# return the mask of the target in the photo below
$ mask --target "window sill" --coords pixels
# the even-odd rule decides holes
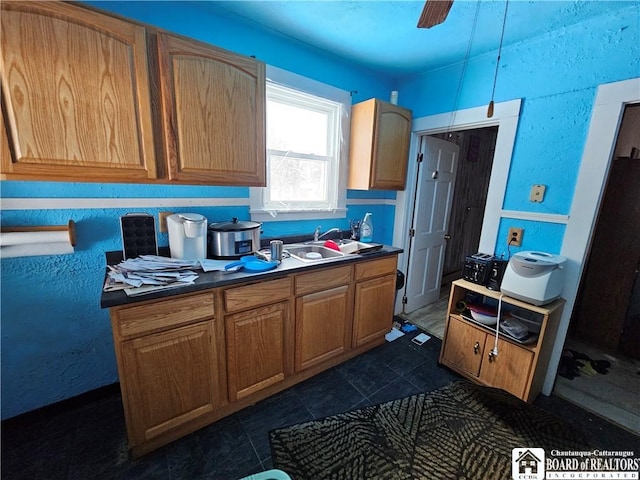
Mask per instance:
[[[264,210],[250,209],[251,220],[262,223],[276,221],[295,221],[304,220],[327,219],[346,218],[347,210],[346,208],[339,208],[331,211],[314,210],[294,211],[281,212]]]

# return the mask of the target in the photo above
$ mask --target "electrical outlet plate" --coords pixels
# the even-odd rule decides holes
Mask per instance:
[[[524,232],[524,228],[510,227],[508,235],[507,244],[510,246],[521,246],[522,242],[522,237]]]
[[[173,214],[173,212],[169,212],[163,211],[158,213],[158,217],[159,215],[159,231],[165,233],[166,233],[168,229],[166,219],[169,216]]]
[[[538,184],[532,185],[530,193],[530,201],[539,203],[543,201],[544,197],[545,189],[546,189],[545,185]]]

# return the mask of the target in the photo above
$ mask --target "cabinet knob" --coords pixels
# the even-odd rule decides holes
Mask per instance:
[[[475,342],[473,349],[474,347],[474,354],[477,354],[479,350],[480,345],[479,342]]]
[[[488,355],[488,359],[490,363],[494,361],[495,354],[494,354],[493,350],[491,350]]]

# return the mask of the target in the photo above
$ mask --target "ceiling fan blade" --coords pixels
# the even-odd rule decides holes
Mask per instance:
[[[425,4],[417,25],[418,28],[430,28],[444,22],[453,4],[453,0],[426,0]]]

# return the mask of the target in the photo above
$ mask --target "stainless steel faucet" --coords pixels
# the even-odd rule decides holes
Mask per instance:
[[[340,229],[336,227],[332,228],[325,232],[326,233],[320,234],[320,232],[321,226],[318,226],[315,231],[314,234],[314,241],[318,241],[321,238],[332,232],[338,232],[342,231]]]

